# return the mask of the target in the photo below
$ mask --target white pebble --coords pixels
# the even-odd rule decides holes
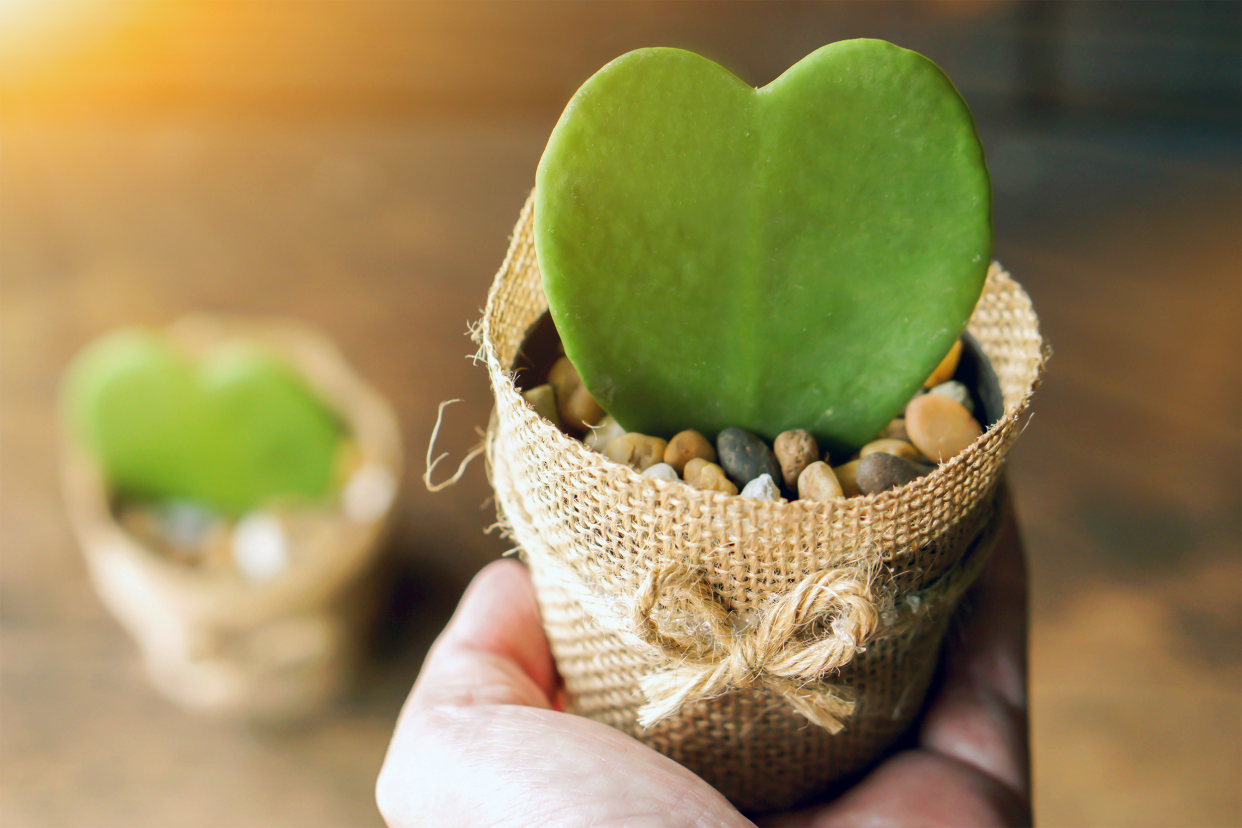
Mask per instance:
[[[671,482],[679,481],[680,479],[676,471],[670,464],[661,462],[653,465],[641,473],[644,476]]]
[[[254,511],[238,521],[233,530],[231,543],[234,562],[240,572],[251,582],[264,582],[280,574],[288,565],[288,554],[285,532],[278,518],[268,513]]]
[[[606,416],[588,430],[583,439],[584,444],[593,451],[602,453],[605,447],[610,441],[627,433],[611,416]]]
[[[361,467],[351,476],[342,492],[342,505],[346,516],[357,523],[368,523],[382,518],[389,509],[396,490],[396,480],[386,467],[370,464]]]
[[[770,474],[765,473],[747,483],[740,493],[740,497],[764,501],[774,502],[780,499],[780,492]]]
[[[946,396],[956,401],[964,407],[973,415],[975,407],[968,389],[961,381],[951,380],[935,386],[928,393]]]

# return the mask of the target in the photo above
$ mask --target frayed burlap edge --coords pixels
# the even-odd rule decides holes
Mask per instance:
[[[1046,354],[1029,297],[995,264],[969,326],[997,374],[1005,412],[974,444],[932,473],[897,490],[827,503],[765,503],[648,478],[592,452],[536,414],[522,397],[511,372],[525,336],[546,309],[533,241],[531,201],[526,202],[476,334],[497,401],[485,442],[488,467],[501,519],[531,567],[550,641],[575,712],[620,728],[697,772],[746,811],[789,807],[875,760],[911,722],[922,702],[949,618],[988,556],[1000,517],[996,496],[1007,451],[1021,432]]]

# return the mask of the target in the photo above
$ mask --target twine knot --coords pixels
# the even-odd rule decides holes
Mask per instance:
[[[848,689],[822,682],[823,675],[847,665],[865,646],[880,622],[879,610],[871,593],[871,577],[852,568],[824,570],[807,577],[790,592],[773,600],[754,620],[726,609],[713,597],[702,567],[676,562],[647,573],[634,598],[630,621],[638,639],[656,648],[677,665],[643,678],[641,685],[648,702],[639,711],[639,724],[646,727],[676,713],[685,704],[719,695],[731,689],[759,684],[778,691],[805,718],[835,734],[840,731],[856,706]],[[663,615],[664,625],[657,622],[656,615]]]

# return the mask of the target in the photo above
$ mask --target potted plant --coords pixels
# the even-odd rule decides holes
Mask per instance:
[[[608,64],[578,91],[554,131],[476,332],[497,402],[485,443],[499,514],[531,568],[548,636],[574,712],[614,725],[690,768],[748,812],[791,807],[880,758],[917,716],[956,604],[984,565],[1001,518],[1000,482],[1006,453],[1020,431],[1045,358],[1036,316],[1023,289],[991,260],[991,184],[968,108],[940,69],[923,57],[880,41],[844,41],[816,51],[766,88],[753,89],[708,60],[675,49],[642,49]],[[954,378],[960,385],[920,397],[920,388]],[[902,443],[907,449],[874,447],[876,438]]]
[[[157,691],[189,710],[248,719],[287,719],[317,711],[346,684],[361,627],[371,605],[362,576],[379,549],[393,510],[402,461],[399,429],[390,404],[353,372],[336,348],[317,332],[288,320],[193,316],[160,331],[120,330],[89,345],[70,367],[63,390],[62,477],[67,509],[99,596],[141,647],[146,669]]]

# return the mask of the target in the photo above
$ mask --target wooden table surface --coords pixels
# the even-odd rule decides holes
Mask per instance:
[[[556,112],[383,118],[280,118],[252,112],[219,117],[185,111],[8,115],[0,127],[0,823],[6,826],[377,826],[372,789],[393,721],[427,647],[472,573],[507,549],[501,538],[482,532],[494,519],[483,469],[477,463],[458,486],[432,496],[421,486],[422,458],[438,401],[460,397],[440,440],[456,459],[474,442],[491,406],[484,370],[468,361],[467,324],[477,319]],[[1145,129],[1095,123],[1032,126],[999,120],[981,122],[997,184],[997,256],[1030,291],[1056,353],[1029,428],[1013,454],[1012,476],[1029,546],[1033,593],[1032,685],[1037,813],[1045,824],[1237,824],[1242,818],[1239,508],[1241,351],[1238,146],[1231,130]],[[62,512],[56,479],[55,400],[60,373],[77,348],[111,327],[135,323],[159,324],[199,309],[295,316],[323,329],[399,410],[410,463],[389,561],[390,604],[356,690],[327,716],[294,729],[255,729],[193,717],[170,707],[147,687],[135,648],[95,598]]]

